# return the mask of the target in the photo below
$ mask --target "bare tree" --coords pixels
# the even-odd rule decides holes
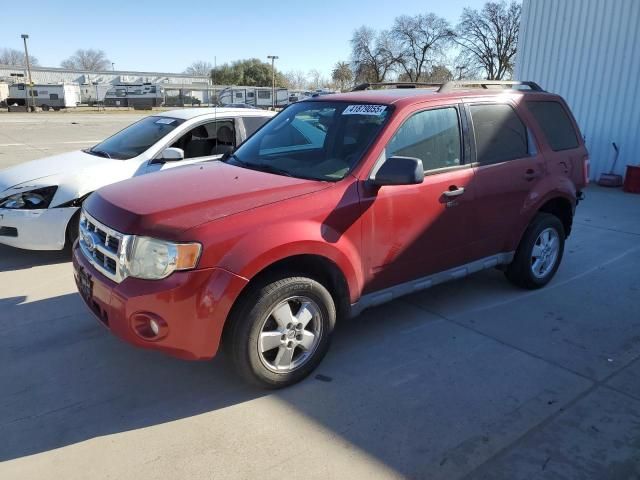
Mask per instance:
[[[512,74],[518,39],[521,8],[520,2],[512,1],[508,4],[502,0],[501,2],[487,2],[480,11],[469,8],[465,8],[458,24],[456,42],[462,48],[459,59],[468,71],[482,70],[488,80],[500,80]]]
[[[289,89],[296,90],[301,90],[305,89],[308,83],[308,79],[306,73],[300,70],[295,71],[289,71],[284,75],[286,84]]]
[[[377,33],[372,29],[366,26],[362,26],[354,32],[351,40],[352,52],[352,64],[355,75],[356,82],[383,82],[387,76],[392,70],[397,63],[398,57],[394,40],[389,31],[384,31]]]
[[[87,49],[88,50],[78,49],[71,57],[61,62],[61,67],[76,70],[97,71],[106,70],[109,68],[111,63],[103,50]]]
[[[200,60],[193,62],[190,66],[185,69],[184,73],[187,74],[197,76],[210,76],[213,69],[213,65],[209,62]]]
[[[0,51],[0,64],[6,65],[19,66],[25,66],[25,56],[24,52],[19,50],[8,48],[2,48]],[[39,64],[38,59],[30,54],[29,59],[31,66],[35,66]]]
[[[353,80],[353,73],[350,66],[348,62],[337,62],[332,72],[332,79],[339,90],[345,90],[348,86],[352,84]]]
[[[313,88],[317,89],[327,81],[323,78],[323,77],[321,72],[319,70],[315,69],[311,69],[308,73],[309,85]]]
[[[454,34],[447,20],[437,16],[432,13],[412,16],[403,15],[396,18],[391,32],[392,36],[397,42],[400,50],[398,57],[398,62],[409,81],[419,81],[428,67],[443,57],[445,48],[450,44]]]

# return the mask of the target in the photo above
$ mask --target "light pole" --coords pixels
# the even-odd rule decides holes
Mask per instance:
[[[33,85],[30,67],[30,64],[27,43],[27,39],[29,38],[29,34],[22,34],[21,37],[23,39],[24,45],[26,63],[28,75],[29,89],[29,94],[31,101],[33,111],[35,111],[35,99],[33,95]],[[29,104],[28,106],[29,101],[26,102],[27,109],[29,109]]]
[[[456,68],[458,71],[458,80],[461,80],[462,78],[462,71],[463,71],[465,67],[463,66],[456,66]]]
[[[111,62],[112,67],[112,71],[115,71],[115,66],[114,68],[115,64],[114,62]]]
[[[272,107],[275,111],[276,102],[275,95],[275,69],[274,64],[275,60],[279,58],[278,56],[277,56],[270,55],[266,58],[271,59],[272,67]]]

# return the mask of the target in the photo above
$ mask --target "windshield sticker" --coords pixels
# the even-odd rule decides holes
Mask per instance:
[[[175,119],[169,118],[162,118],[160,119],[159,119],[155,122],[156,124],[169,125],[174,123],[175,121]]]
[[[383,105],[366,105],[361,104],[357,105],[350,105],[343,111],[342,115],[371,115],[380,116],[385,111],[387,107]]]

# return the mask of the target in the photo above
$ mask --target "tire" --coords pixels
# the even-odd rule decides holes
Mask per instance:
[[[505,274],[512,283],[522,288],[535,289],[545,286],[554,276],[561,262],[564,250],[565,238],[565,232],[562,222],[554,215],[547,213],[538,213],[525,231],[512,262],[507,268]]]
[[[66,230],[66,236],[65,249],[71,250],[79,234],[79,222],[81,210],[80,208],[74,214],[69,221]]]
[[[49,111],[50,108],[49,105],[44,104],[42,105],[41,106],[42,110],[45,111]]]
[[[242,296],[229,318],[229,331],[225,332],[224,345],[226,351],[230,356],[237,372],[247,381],[261,387],[271,389],[282,388],[299,382],[311,373],[319,364],[328,350],[336,318],[336,309],[332,296],[324,286],[312,278],[281,275],[258,283]]]

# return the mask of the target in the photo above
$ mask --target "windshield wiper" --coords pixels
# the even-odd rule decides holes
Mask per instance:
[[[108,152],[100,150],[88,149],[90,150],[84,150],[88,153],[89,153],[105,157],[111,159],[112,159],[111,155]]]
[[[221,161],[228,162],[226,161],[232,160],[239,165],[244,168],[287,176],[290,177],[295,177],[289,171],[272,166],[272,165],[260,163],[259,164],[247,162],[240,159],[234,154],[230,154],[227,158],[222,157]]]

